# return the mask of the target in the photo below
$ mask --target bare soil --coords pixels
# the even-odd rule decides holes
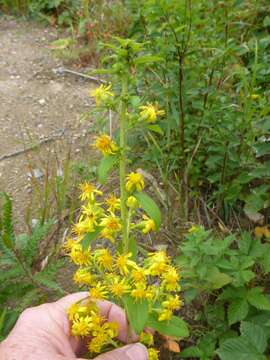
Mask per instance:
[[[45,163],[53,164],[61,172],[68,152],[71,148],[71,158],[78,156],[82,157],[88,147],[89,141],[88,129],[92,127],[91,122],[81,122],[81,115],[90,109],[92,100],[89,96],[89,89],[97,85],[82,78],[71,75],[61,75],[56,70],[63,65],[61,61],[55,58],[50,47],[50,43],[58,38],[57,30],[34,23],[16,19],[0,17],[0,128],[1,132],[0,143],[0,191],[7,191],[14,199],[14,210],[18,228],[23,227],[25,212],[30,203],[33,191],[29,176],[29,169],[36,169],[37,181]],[[37,145],[35,150],[20,152],[33,144]]]

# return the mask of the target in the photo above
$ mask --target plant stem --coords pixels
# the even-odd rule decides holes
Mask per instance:
[[[119,168],[120,182],[120,188],[121,194],[120,198],[121,202],[121,217],[123,229],[123,239],[122,237],[123,251],[128,252],[129,247],[128,224],[128,213],[126,204],[127,198],[127,193],[125,188],[126,170],[126,133],[127,111],[127,103],[126,99],[128,94],[128,79],[125,74],[122,79],[122,90],[120,106],[120,146],[121,152]]]

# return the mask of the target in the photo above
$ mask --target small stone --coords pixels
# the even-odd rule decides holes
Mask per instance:
[[[46,104],[46,100],[44,98],[42,99],[41,99],[38,101],[40,105],[44,106]]]

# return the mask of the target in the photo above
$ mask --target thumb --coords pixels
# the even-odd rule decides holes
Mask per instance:
[[[139,343],[135,343],[137,344],[131,344],[112,351],[108,352],[97,357],[93,360],[148,360],[148,354],[147,350],[145,346]]]

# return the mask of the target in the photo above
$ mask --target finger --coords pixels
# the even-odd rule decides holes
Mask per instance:
[[[89,296],[89,292],[83,291],[85,292],[79,292],[72,294],[66,296],[55,302],[55,304],[56,304],[63,308],[65,311],[73,304],[84,299],[87,299]]]
[[[128,345],[118,349],[108,352],[105,354],[100,355],[93,360],[148,360],[148,353],[146,347],[139,343],[136,344]]]

